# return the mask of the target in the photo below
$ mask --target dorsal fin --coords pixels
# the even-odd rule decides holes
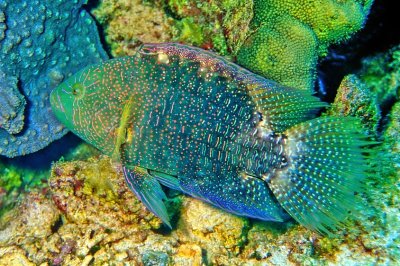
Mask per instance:
[[[274,132],[282,132],[295,125],[313,118],[320,109],[327,106],[327,104],[321,101],[316,97],[312,96],[310,92],[280,85],[272,81],[259,77],[255,77],[248,87],[248,93],[252,98],[263,117],[263,119],[269,128]]]
[[[327,105],[319,100],[318,98],[311,95],[311,92],[283,86],[273,81],[266,79],[243,68],[214,53],[197,48],[174,43],[168,43],[164,44],[145,44],[139,49],[138,54],[145,57],[149,60],[152,56],[157,64],[170,65],[176,64],[176,67],[182,68],[184,66],[195,75],[201,75],[211,77],[216,81],[220,76],[225,84],[219,88],[229,90],[234,90],[248,95],[250,100],[252,100],[263,117],[267,127],[274,132],[282,132],[295,125],[315,117],[316,112],[322,107]]]

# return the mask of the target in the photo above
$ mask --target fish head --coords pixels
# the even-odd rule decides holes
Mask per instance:
[[[113,71],[113,62],[107,62],[87,67],[81,70],[67,79],[52,91],[50,97],[50,102],[54,113],[58,120],[74,133],[106,154],[112,154],[117,137],[117,133],[122,112],[122,108],[125,94],[121,92],[120,80],[116,76],[116,71]]]

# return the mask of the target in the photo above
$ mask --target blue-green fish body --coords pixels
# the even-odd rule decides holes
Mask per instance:
[[[51,101],[56,116],[76,134],[122,164],[127,183],[148,208],[169,225],[169,219],[163,201],[165,196],[159,183],[177,189],[234,213],[264,220],[283,221],[288,213],[302,224],[317,231],[327,233],[341,222],[350,207],[355,191],[359,188],[362,177],[362,170],[350,174],[353,165],[362,162],[361,147],[364,142],[355,136],[359,130],[359,125],[352,119],[319,118],[310,120],[318,109],[325,105],[306,92],[281,86],[254,74],[214,54],[200,49],[177,44],[149,44],[140,48],[134,56],[115,59],[86,68],[71,77],[52,92]]]

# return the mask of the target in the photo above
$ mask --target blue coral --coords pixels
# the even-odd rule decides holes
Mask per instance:
[[[0,94],[1,102],[0,115],[3,122],[0,126],[0,155],[11,157],[23,155],[34,152],[46,146],[51,142],[63,136],[67,131],[56,119],[53,115],[49,104],[49,94],[51,90],[67,77],[87,65],[100,62],[108,57],[101,46],[94,20],[90,16],[82,7],[86,0],[0,0],[0,72],[2,76],[0,84]]]
[[[19,93],[17,85],[18,80],[12,76],[6,76],[0,69],[0,127],[7,131],[10,134],[16,134],[20,132],[23,128],[24,118],[24,111],[26,103],[23,95]]]

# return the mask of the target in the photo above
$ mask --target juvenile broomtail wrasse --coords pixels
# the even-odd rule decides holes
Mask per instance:
[[[254,74],[212,53],[200,49],[177,44],[148,44],[141,47],[135,55],[111,60],[85,68],[68,79],[51,93],[51,103],[56,116],[73,132],[122,164],[125,178],[130,188],[151,211],[169,225],[169,217],[163,202],[166,197],[160,184],[179,190],[233,213],[270,221],[284,221],[288,214],[305,226],[322,233],[328,233],[339,226],[354,203],[354,193],[360,189],[363,178],[363,159],[361,147],[367,143],[359,137],[360,127],[359,122],[349,118],[313,118],[318,110],[325,105],[307,92],[285,87]]]

